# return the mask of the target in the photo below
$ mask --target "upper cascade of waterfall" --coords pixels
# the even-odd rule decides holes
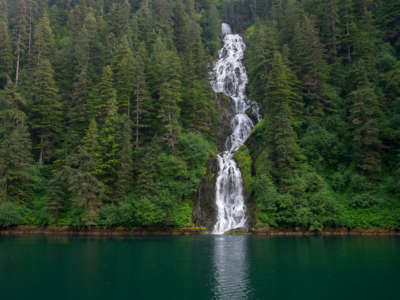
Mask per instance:
[[[252,110],[257,122],[261,120],[257,103],[247,100],[246,89],[248,82],[246,70],[242,62],[246,48],[246,46],[241,36],[237,34],[232,34],[230,26],[223,22],[222,29],[224,46],[219,52],[219,58],[215,63],[213,71],[211,84],[215,93],[223,93],[231,99],[234,116],[231,121],[232,134],[226,138],[224,151],[217,156],[219,166],[219,170],[216,182],[216,192],[217,220],[213,232],[215,234],[222,234],[230,230],[238,228],[245,227],[247,222],[247,210],[244,201],[241,172],[234,159],[234,153],[242,146],[249,136],[254,124],[253,120],[245,113],[248,109]]]
[[[227,34],[232,34],[232,30],[229,24],[225,23],[222,23],[221,28],[222,34],[223,36]]]

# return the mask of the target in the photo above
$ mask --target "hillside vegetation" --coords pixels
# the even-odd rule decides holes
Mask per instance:
[[[208,161],[215,157],[220,140],[223,109],[210,86],[209,71],[221,45],[220,26],[222,21],[230,23],[235,31],[243,35],[248,47],[245,61],[249,76],[249,98],[259,103],[264,119],[257,125],[248,141],[235,156],[242,170],[249,206],[254,212],[256,226],[302,228],[317,230],[328,227],[400,228],[400,2],[393,0],[145,0],[0,0],[0,227],[22,224],[36,225],[109,226],[169,226],[180,227],[192,225],[192,212],[201,182],[206,174]]]

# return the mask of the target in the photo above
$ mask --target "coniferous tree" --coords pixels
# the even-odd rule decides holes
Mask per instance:
[[[47,59],[41,59],[33,75],[33,80],[31,90],[31,111],[30,122],[34,139],[34,149],[38,154],[39,165],[42,166],[46,161],[49,162],[55,158],[55,149],[59,140],[61,131],[62,111],[57,88],[54,80],[52,67],[50,63]]]
[[[381,166],[381,155],[380,153],[383,146],[380,137],[380,133],[379,126],[382,114],[379,106],[378,99],[372,85],[366,77],[365,70],[358,71],[362,73],[358,88],[350,94],[350,114],[349,119],[352,139],[353,155],[359,170],[373,179],[377,179],[380,174]]]
[[[126,36],[123,36],[120,43],[119,50],[116,56],[116,59],[114,71],[114,85],[117,92],[118,105],[120,114],[127,114],[129,117],[131,114],[132,106],[131,104],[134,88],[135,83],[133,79],[135,76],[135,62],[133,53],[130,48],[128,40]]]
[[[116,192],[116,196],[119,200],[123,200],[128,194],[132,187],[133,175],[132,144],[132,123],[130,119],[126,116],[122,122],[121,133],[121,143],[119,157],[119,164],[117,173]]]
[[[0,49],[0,88],[5,85],[12,69],[12,65],[13,61],[12,52],[11,42],[9,38],[8,29],[8,25],[6,17],[5,19],[0,18],[0,42],[1,40]]]
[[[35,28],[34,35],[34,42],[33,47],[34,59],[33,61],[34,65],[39,65],[41,59],[48,59],[50,60],[52,52],[54,51],[54,39],[52,30],[50,26],[50,21],[46,11],[43,16],[38,23]]]
[[[291,50],[291,56],[296,73],[300,81],[304,100],[306,107],[312,111],[314,115],[322,116],[328,105],[323,95],[326,72],[326,64],[324,58],[324,50],[319,39],[319,34],[312,20],[305,15],[300,22],[296,24]]]
[[[67,122],[69,130],[68,136],[69,134],[73,140],[72,143],[76,146],[82,136],[87,125],[87,121],[86,102],[88,96],[88,92],[87,71],[85,67],[77,77],[72,87],[72,93],[71,93],[67,109]]]
[[[78,207],[83,209],[83,221],[89,225],[94,225],[97,215],[97,213],[104,195],[104,185],[92,172],[96,163],[91,155],[90,155],[80,146],[77,153],[70,156],[67,160],[67,165],[65,168],[65,172],[68,185],[68,190],[71,195],[71,198],[74,206]]]
[[[31,139],[26,124],[26,115],[20,110],[24,101],[9,81],[4,91],[0,93],[0,148],[0,203],[9,200],[15,201],[30,200],[26,199],[30,177],[29,171],[32,160],[31,153]]]
[[[254,26],[254,30],[251,35],[250,40],[251,42],[249,50],[249,63],[248,61],[249,69],[249,79],[250,83],[249,88],[250,96],[262,103],[264,111],[266,108],[266,103],[264,102],[266,93],[267,81],[271,66],[273,55],[277,49],[277,35],[275,27],[268,27],[257,22]]]
[[[294,96],[288,81],[287,68],[284,64],[281,56],[278,51],[273,54],[271,69],[268,79],[268,90],[267,95],[268,111],[268,137],[272,148],[271,155],[275,165],[275,172],[281,192],[285,192],[291,183],[292,172],[296,168],[298,156],[299,156],[296,141],[296,136],[293,127],[289,103]]]
[[[204,0],[204,11],[202,15],[201,23],[203,28],[203,41],[206,46],[209,50],[212,55],[214,55],[218,49],[219,43],[218,38],[220,30],[219,25],[218,14],[216,6],[216,0]]]
[[[97,174],[99,179],[105,184],[106,192],[106,196],[111,196],[117,181],[117,174],[120,161],[119,155],[120,149],[120,133],[121,129],[120,122],[120,118],[118,114],[118,107],[115,99],[111,98],[109,101],[107,114],[104,125],[100,131],[98,143],[99,155],[99,160],[100,162]]]
[[[135,83],[134,90],[134,113],[132,118],[134,121],[133,125],[135,130],[135,147],[137,148],[144,142],[146,137],[144,132],[149,129],[150,123],[149,117],[150,103],[150,98],[149,94],[146,80],[145,65],[145,45],[142,43],[139,47],[135,58],[134,73],[133,82]]]
[[[181,100],[181,89],[182,89],[180,76],[181,68],[179,57],[174,51],[169,51],[165,54],[167,55],[165,69],[166,67],[166,77],[164,78],[160,88],[160,107],[157,118],[159,119],[162,126],[161,135],[163,139],[169,147],[173,148],[176,143],[180,127],[178,122],[180,113],[179,104]]]
[[[124,34],[126,34],[129,27],[129,19],[131,10],[131,6],[128,1],[129,0],[122,0],[117,3],[113,3],[108,16],[110,25],[110,30],[114,35],[118,40]]]
[[[0,21],[7,20],[8,16],[8,8],[6,0],[0,0]]]
[[[25,52],[25,44],[27,28],[27,8],[25,0],[18,0],[18,6],[17,19],[15,29],[16,33],[15,50],[16,61],[15,74],[15,85],[18,85],[19,81],[21,64],[21,60]]]
[[[99,132],[96,120],[92,119],[90,122],[89,127],[84,138],[82,140],[82,149],[90,158],[92,162],[91,165],[92,169],[88,170],[91,174],[95,175],[99,173],[99,167],[101,156],[100,158],[99,139]]]
[[[113,87],[113,74],[112,70],[110,66],[106,66],[103,70],[103,74],[101,80],[94,89],[91,94],[89,98],[87,110],[89,115],[90,119],[95,118],[100,126],[101,127],[103,125],[109,109],[108,105],[116,100],[116,91]]]

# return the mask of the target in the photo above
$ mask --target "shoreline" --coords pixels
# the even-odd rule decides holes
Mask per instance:
[[[114,228],[89,227],[83,228],[75,228],[68,226],[49,226],[45,227],[33,226],[20,226],[0,229],[0,236],[42,235],[49,236],[102,236],[106,237],[119,236],[181,236],[200,235],[211,234],[205,227],[166,228],[142,228],[138,227],[132,228],[126,228],[122,227]],[[313,236],[400,236],[400,231],[388,229],[372,229],[358,228],[354,229],[342,228],[327,228],[320,232],[314,231],[287,229],[255,228],[251,228],[248,232],[240,231],[226,233],[233,235],[248,234],[258,236],[280,237]]]

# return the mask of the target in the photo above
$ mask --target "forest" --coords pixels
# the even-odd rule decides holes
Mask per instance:
[[[248,96],[259,104],[263,119],[254,129],[249,139],[234,156],[242,172],[247,204],[252,216],[251,225],[256,227],[322,229],[335,227],[400,229],[400,2],[396,0],[0,0],[0,228],[17,225],[46,225],[122,227],[183,227],[197,225],[192,215],[205,177],[210,177],[210,163],[221,149],[220,137],[229,100],[214,94],[210,84],[210,71],[221,47],[221,22],[226,22],[245,39],[247,46],[245,62],[249,77]]]

